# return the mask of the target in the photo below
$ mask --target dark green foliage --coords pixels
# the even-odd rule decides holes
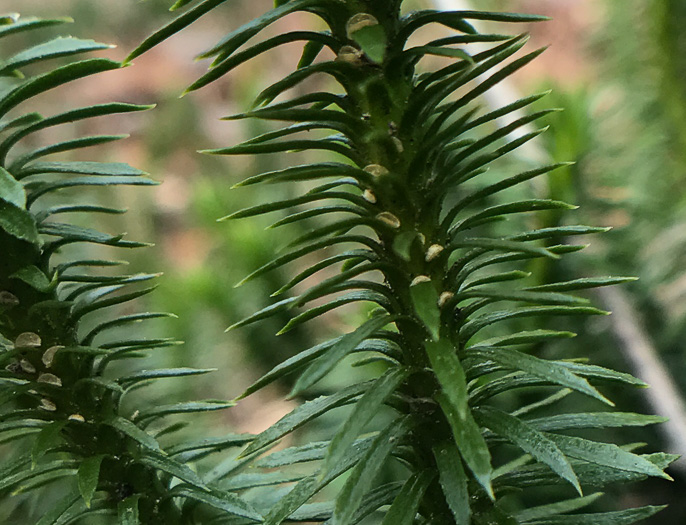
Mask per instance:
[[[221,78],[242,63],[288,42],[305,41],[302,58],[293,72],[260,92],[251,111],[226,118],[283,121],[288,125],[235,146],[206,151],[218,155],[264,154],[326,149],[339,155],[339,160],[301,165],[252,176],[236,186],[260,183],[305,183],[305,195],[232,213],[227,220],[286,210],[291,212],[274,225],[304,221],[311,229],[291,244],[290,250],[250,275],[247,280],[332,245],[345,244],[347,251],[304,270],[277,295],[324,269],[340,264],[340,272],[233,325],[234,329],[293,308],[310,307],[293,318],[283,330],[354,301],[371,302],[370,318],[354,331],[307,350],[281,364],[248,389],[245,396],[286,374],[300,372],[291,395],[304,395],[351,353],[364,352],[386,368],[378,378],[305,403],[255,439],[246,452],[256,452],[310,420],[344,404],[354,404],[348,419],[312,459],[324,459],[317,472],[294,487],[266,516],[268,524],[280,523],[292,515],[336,476],[350,469],[348,478],[323,518],[337,525],[354,523],[374,510],[386,511],[386,521],[458,523],[633,523],[660,510],[654,507],[603,514],[570,514],[592,503],[598,496],[567,499],[586,487],[647,476],[668,477],[651,456],[641,456],[614,445],[560,433],[573,428],[600,428],[657,423],[659,419],[613,412],[559,414],[552,418],[532,419],[531,411],[553,407],[572,390],[613,406],[601,391],[604,380],[644,386],[629,375],[577,362],[544,359],[532,354],[536,343],[573,336],[570,332],[516,328],[515,319],[554,316],[604,314],[572,292],[623,282],[625,278],[583,278],[538,286],[527,281],[526,263],[539,258],[556,259],[583,246],[547,243],[603,229],[569,225],[523,227],[519,215],[576,208],[561,201],[528,198],[520,188],[566,164],[555,164],[497,180],[484,174],[492,163],[538,135],[541,130],[513,138],[512,133],[550,113],[545,110],[495,128],[496,119],[528,107],[543,95],[532,96],[479,116],[474,100],[535,58],[541,50],[517,57],[527,37],[480,34],[469,21],[536,22],[540,17],[504,13],[419,11],[401,15],[401,2],[289,0],[230,33],[199,57],[214,59],[208,72],[187,89],[193,91]],[[503,496],[513,490],[562,482],[574,487],[558,502],[522,511],[511,510]],[[260,32],[293,12],[312,13],[327,25],[326,32],[295,31],[259,41]],[[153,36],[131,55],[132,59],[205,13],[211,2],[204,2]],[[384,465],[398,460],[407,471],[399,489],[373,483]],[[459,34],[409,47],[416,31],[433,23],[452,28]],[[540,401],[507,413],[499,399],[525,389],[542,392]],[[366,453],[353,446],[369,423],[385,411],[392,421],[365,444]],[[341,95],[322,90],[302,93],[311,77],[324,73],[343,87]],[[430,55],[448,58],[436,70],[422,70],[422,59]],[[495,228],[494,223],[509,219],[512,227]],[[530,470],[536,483],[519,482]],[[297,86],[299,95],[287,100],[287,91]],[[471,42],[489,46],[470,53]],[[301,452],[294,451],[293,462],[301,462]],[[504,439],[515,446],[505,453]]]
[[[118,162],[42,161],[43,157],[121,139],[117,134],[77,138],[27,151],[21,140],[39,131],[84,119],[143,110],[149,107],[115,103],[69,110],[47,117],[32,112],[17,114],[35,96],[83,77],[118,69],[122,64],[106,59],[85,59],[33,74],[40,62],[108,47],[86,40],[59,38],[22,51],[0,63],[0,280],[1,386],[0,438],[17,456],[0,466],[0,491],[5,495],[65,479],[61,498],[38,524],[86,523],[103,515],[119,523],[231,523],[307,521],[349,525],[369,517],[382,523],[533,524],[630,524],[653,515],[660,507],[584,513],[602,495],[588,489],[655,476],[670,479],[664,470],[675,457],[665,454],[641,454],[575,431],[649,425],[661,418],[599,409],[614,405],[604,392],[608,382],[635,387],[647,386],[626,374],[578,361],[547,358],[537,350],[547,342],[575,336],[572,332],[536,326],[540,319],[606,314],[590,305],[583,291],[630,280],[622,277],[578,278],[543,284],[531,278],[531,261],[554,261],[585,246],[566,243],[569,237],[599,233],[605,229],[538,220],[576,207],[559,200],[531,198],[527,184],[539,177],[555,177],[561,163],[496,178],[486,171],[544,130],[512,135],[551,112],[541,110],[501,126],[495,121],[538,102],[537,94],[489,112],[480,112],[474,101],[539,55],[540,50],[520,56],[526,35],[479,34],[472,23],[506,24],[541,21],[542,17],[477,11],[447,12],[425,10],[401,14],[401,1],[288,0],[230,33],[200,57],[214,59],[208,72],[189,87],[190,92],[223,78],[241,64],[287,43],[304,42],[295,71],[260,92],[252,109],[226,120],[256,119],[287,124],[234,146],[205,151],[214,155],[249,155],[322,150],[337,157],[253,175],[235,186],[288,182],[304,193],[232,213],[227,220],[285,211],[273,225],[302,224],[302,232],[282,254],[246,277],[245,282],[333,246],[342,250],[305,268],[273,295],[287,295],[327,270],[328,276],[232,325],[237,328],[297,309],[281,333],[351,303],[369,303],[359,327],[305,350],[276,366],[245,391],[238,400],[296,371],[290,398],[310,398],[259,435],[232,435],[181,442],[174,435],[183,425],[163,423],[165,416],[225,409],[233,403],[209,400],[124,408],[125,395],[158,379],[206,374],[212,370],[183,368],[142,370],[120,374],[116,363],[176,344],[176,340],[147,338],[133,323],[165,316],[160,313],[128,314],[81,329],[89,315],[148,295],[153,274],[102,275],[118,262],[90,258],[72,247],[92,244],[135,249],[146,244],[97,231],[80,214],[122,213],[95,200],[84,202],[93,186],[154,185],[144,172]],[[346,413],[328,439],[267,453],[284,437],[331,413]],[[225,2],[201,0],[142,44],[127,60],[132,60]],[[317,16],[327,27],[326,31],[296,30],[260,40],[262,30],[298,11]],[[374,363],[365,380],[330,392],[323,381],[358,354],[357,367]],[[1,18],[0,37],[67,21]],[[563,399],[581,394],[599,405],[594,411],[567,412],[559,408]],[[420,30],[437,24],[455,30],[456,35],[414,44]],[[323,88],[303,94],[313,76],[322,74],[341,85],[341,94]],[[232,447],[245,447],[240,454],[205,470],[205,457]],[[120,340],[104,337],[123,326],[129,336]],[[435,69],[425,69],[426,57],[441,57]],[[536,504],[522,509],[516,495],[529,502],[544,494]],[[172,11],[195,2],[178,0]],[[78,201],[62,199],[70,189]],[[58,223],[60,214],[77,219]]]
[[[120,265],[118,261],[90,259],[85,249],[73,249],[73,245],[98,244],[130,249],[147,245],[93,229],[95,214],[123,212],[100,204],[96,193],[89,192],[87,186],[156,185],[144,172],[122,163],[42,160],[49,155],[64,153],[124,138],[118,135],[81,137],[36,148],[21,140],[84,119],[147,110],[151,107],[117,103],[63,110],[47,116],[30,112],[33,97],[79,79],[121,67],[120,63],[105,59],[83,59],[52,67],[44,62],[110,47],[92,41],[68,37],[46,41],[5,58],[0,64],[0,264],[0,390],[0,438],[5,447],[0,488],[5,513],[24,501],[19,495],[49,483],[60,483],[60,500],[38,520],[41,525],[91,522],[95,515],[119,517],[119,523],[191,523],[198,512],[244,517],[259,522],[262,516],[238,496],[208,484],[184,463],[200,451],[217,451],[245,444],[245,437],[176,445],[166,453],[156,437],[163,416],[221,409],[232,404],[213,401],[146,407],[133,411],[122,404],[133,390],[154,380],[208,373],[212,370],[178,369],[142,370],[119,378],[115,362],[144,355],[151,349],[172,346],[177,341],[148,338],[137,322],[167,316],[161,313],[142,313],[101,320],[87,331],[81,328],[84,319],[107,308],[120,306],[153,290],[145,285],[155,274],[107,275],[96,270]],[[11,17],[2,18],[1,39],[22,31],[31,31],[69,21]],[[129,336],[115,340],[116,328],[126,327]],[[67,187],[79,190],[66,194]],[[93,215],[83,221],[83,213]]]

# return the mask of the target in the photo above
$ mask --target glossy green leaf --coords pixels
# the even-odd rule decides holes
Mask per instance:
[[[531,199],[496,205],[487,208],[482,211],[475,213],[469,217],[455,224],[449,231],[449,234],[453,239],[456,234],[473,226],[485,219],[512,214],[525,213],[549,210],[572,210],[578,207],[564,202],[544,199]]]
[[[366,322],[354,331],[342,337],[337,343],[327,350],[308,367],[298,379],[289,396],[292,397],[298,395],[312,386],[328,373],[347,355],[355,349],[358,345],[375,332],[390,323],[394,321],[394,317],[388,314],[384,314],[373,318]]]
[[[297,483],[293,489],[276,503],[265,517],[264,521],[265,525],[278,525],[290,516],[320,490],[343,473],[362,461],[372,448],[373,443],[373,439],[370,438],[365,440],[359,440],[352,448],[350,453],[327,475],[322,478],[316,474],[308,477]]]
[[[167,456],[149,453],[139,457],[139,462],[143,464],[166,473],[204,491],[208,490],[208,488],[198,475],[186,465],[179,462]]]
[[[355,404],[353,410],[332,439],[327,454],[325,462],[321,469],[322,476],[331,471],[334,466],[339,462],[367,424],[376,416],[386,400],[393,394],[408,376],[408,369],[399,367],[388,370],[378,379],[372,385]]]
[[[179,9],[194,1],[195,0],[176,0],[176,1],[169,9],[169,11],[174,11]]]
[[[120,177],[82,176],[66,179],[58,180],[54,182],[34,181],[27,183],[26,187],[29,191],[28,200],[31,204],[44,195],[65,188],[70,188],[82,186],[111,186],[120,185],[143,186],[157,185],[157,182],[141,176],[129,177]],[[52,225],[43,223],[42,227],[47,228]]]
[[[103,423],[121,432],[146,448],[158,452],[162,452],[156,440],[149,434],[127,419],[120,417],[115,417]]]
[[[26,205],[26,196],[24,188],[10,173],[0,166],[0,199],[20,209],[25,209]]]
[[[583,487],[584,486],[602,487],[617,483],[624,483],[641,480],[647,478],[646,474],[621,470],[611,467],[572,459],[571,463]],[[567,483],[554,473],[546,466],[538,464],[517,467],[513,470],[505,473],[495,480],[496,487],[515,487],[522,488],[544,486],[555,484]],[[660,453],[640,456],[651,463],[660,469],[664,469],[679,456]]]
[[[554,434],[546,434],[567,456],[620,470],[624,470],[671,480],[672,478],[650,461],[638,455],[628,452],[613,444],[592,441],[577,437]]]
[[[351,32],[351,37],[360,47],[365,54],[375,63],[382,63],[384,59],[387,43],[387,38],[383,26],[377,23],[376,25],[367,25],[355,31]]]
[[[588,304],[589,300],[565,294],[554,292],[531,292],[515,290],[516,291],[502,291],[496,288],[487,289],[483,288],[461,292],[458,294],[462,297],[470,298],[471,297],[484,298],[495,301],[503,300],[536,304],[564,305],[575,306]]]
[[[141,105],[122,103],[105,103],[71,110],[48,117],[44,118],[37,114],[31,114],[33,118],[28,122],[26,126],[21,128],[0,143],[0,154],[5,155],[18,141],[27,136],[38,131],[62,124],[79,121],[85,119],[93,118],[101,116],[127,113],[150,110],[155,105]]]
[[[18,69],[35,62],[91,51],[106,49],[113,47],[109,45],[98,43],[92,40],[85,40],[72,37],[59,37],[54,39],[23,50],[11,57],[6,61],[0,64],[0,74],[8,71],[12,69]]]
[[[526,509],[516,514],[516,517],[520,523],[527,523],[532,520],[546,518],[557,515],[578,510],[591,504],[603,495],[603,493],[596,493],[588,496],[572,499]]]
[[[400,439],[408,432],[408,421],[404,419],[397,419],[380,432],[371,445],[368,451],[351,473],[337,497],[331,523],[333,525],[350,525],[355,512],[361,504],[364,496],[371,488],[375,477],[383,466]]]
[[[567,281],[535,286],[525,289],[533,291],[545,291],[562,292],[586,289],[625,283],[637,280],[635,277],[594,277],[590,278],[584,278]]]
[[[564,430],[582,428],[615,428],[627,426],[644,426],[666,422],[667,418],[656,416],[631,413],[617,412],[597,412],[595,413],[577,413],[557,414],[541,418],[527,420],[526,423],[541,431]]]
[[[43,427],[40,431],[35,440],[31,451],[32,465],[35,468],[40,458],[53,448],[56,443],[60,438],[60,434],[62,430],[66,425],[68,421],[54,421]]]
[[[250,21],[227,35],[217,44],[207,51],[200,55],[200,58],[206,58],[214,56],[221,53],[222,58],[230,55],[241,46],[267,26],[291,13],[304,9],[304,8],[317,3],[317,0],[291,0],[286,3],[268,11],[262,15]]]
[[[86,162],[78,161],[63,161],[61,162],[35,162],[25,167],[19,172],[21,176],[26,176],[45,173],[57,173],[107,176],[137,176],[146,175],[147,173],[132,167],[127,164],[123,163]]]
[[[462,417],[457,408],[453,406],[448,397],[440,392],[436,397],[450,425],[458,449],[462,458],[477,480],[493,500],[494,496],[491,484],[492,475],[491,455],[480,428],[469,411]]]
[[[154,418],[170,415],[223,410],[232,407],[235,403],[218,400],[203,401],[183,402],[166,405],[162,405],[145,410],[140,412],[136,419],[138,422]]]
[[[388,301],[385,296],[377,293],[364,290],[352,292],[333,299],[323,305],[313,307],[298,315],[290,319],[288,323],[276,334],[281,335],[308,321],[316,318],[340,307],[356,302],[370,302],[383,308],[389,309]]]
[[[41,242],[38,233],[35,221],[31,215],[26,211],[9,203],[4,200],[0,200],[0,228],[13,237],[23,240],[38,246]]]
[[[13,90],[0,101],[0,115],[4,115],[11,109],[24,101],[41,93],[78,79],[95,74],[116,69],[121,66],[118,62],[107,59],[89,59],[59,67],[49,72],[33,78]]]
[[[463,467],[461,458],[458,449],[454,443],[446,441],[435,445],[433,449],[433,453],[438,470],[440,483],[447,503],[455,519],[456,523],[469,523],[471,514],[470,503],[470,496],[468,488],[468,479]]]
[[[411,475],[391,505],[382,522],[382,525],[412,525],[415,521],[416,514],[423,497],[431,482],[435,475],[429,468]]]
[[[300,59],[296,67],[299,69],[303,67],[306,67],[312,64],[324,47],[324,43],[316,41],[308,41],[303,48],[303,51]]]
[[[476,409],[476,418],[479,423],[489,428],[494,432],[507,439],[537,460],[547,465],[555,472],[574,486],[579,494],[582,495],[582,490],[576,475],[568,460],[553,440],[526,423],[517,418],[495,408],[484,406]]]
[[[575,337],[577,335],[572,332],[549,330],[542,330],[523,331],[509,335],[491,338],[479,342],[479,346],[506,346],[523,344],[536,343],[552,339],[562,339]]]
[[[59,25],[67,23],[72,23],[73,19],[69,17],[64,17],[49,19],[42,19],[35,17],[30,17],[20,18],[16,14],[7,25],[0,26],[0,38],[12,34],[42,27],[46,27],[54,25]]]
[[[441,323],[440,321],[441,313],[438,305],[439,299],[439,294],[434,283],[426,277],[423,281],[417,278],[410,286],[410,295],[416,315],[417,315],[430,335],[433,341],[438,341]]]
[[[343,336],[324,342],[309,349],[301,352],[277,365],[245,390],[236,400],[237,401],[259,390],[265,386],[292,372],[301,368],[321,355],[339,341]]]
[[[143,381],[162,378],[170,378],[191,376],[198,375],[202,375],[216,371],[216,369],[174,368],[172,369],[164,369],[144,370],[118,379],[118,382],[125,384],[134,384]]]
[[[79,463],[75,460],[65,460],[61,459],[37,465],[34,469],[23,469],[13,474],[7,475],[0,479],[0,490],[13,488],[17,485],[28,483],[33,479],[55,472],[61,476],[73,474],[77,471],[75,469]]]
[[[592,378],[622,383],[646,389],[649,385],[637,378],[627,373],[619,372],[595,365],[591,365],[578,362],[557,361],[556,363],[578,375]]]
[[[551,252],[547,249],[522,242],[503,239],[475,238],[465,238],[450,244],[450,248],[474,247],[489,250],[512,252],[520,252],[538,256],[546,257],[559,260],[559,256]]]
[[[443,394],[449,401],[451,405],[457,412],[459,419],[465,419],[469,417],[468,394],[466,377],[460,361],[457,355],[454,345],[447,339],[444,338],[437,341],[426,341],[425,348],[431,364],[432,369],[436,375]]]
[[[462,339],[466,341],[483,328],[499,322],[523,317],[550,316],[574,316],[597,315],[609,315],[609,312],[590,307],[545,306],[538,306],[515,309],[504,310],[479,316],[471,319],[464,324],[460,333]]]
[[[346,388],[330,396],[322,396],[307,402],[299,406],[256,437],[243,453],[242,456],[247,456],[269,445],[309,421],[333,409],[348,403],[353,399],[366,391],[370,387],[370,383],[361,383]]]
[[[501,349],[473,347],[468,351],[473,355],[478,355],[484,359],[489,359],[508,368],[522,371],[555,384],[575,390],[597,399],[609,405],[615,405],[600,393],[583,378],[575,374],[558,362],[540,359],[512,349],[501,348]]]
[[[167,453],[171,455],[175,455],[190,451],[207,450],[222,450],[231,447],[242,446],[252,441],[255,436],[251,434],[228,434],[230,435],[214,438],[208,438],[182,443],[172,446],[167,449]]]
[[[198,490],[192,487],[185,486],[181,486],[173,489],[173,494],[195,500],[206,504],[230,514],[242,517],[255,522],[261,522],[263,518],[250,504],[231,492],[222,492],[214,490],[210,492]]]
[[[46,275],[39,269],[35,266],[32,265],[22,268],[8,277],[11,279],[18,279],[29,285],[37,291],[45,293],[51,290],[52,284]]]
[[[78,484],[80,492],[87,507],[90,508],[92,498],[97,488],[100,476],[100,469],[104,456],[102,455],[97,455],[86,458],[82,461],[78,470]]]

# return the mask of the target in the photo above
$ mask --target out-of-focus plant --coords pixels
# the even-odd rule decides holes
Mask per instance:
[[[162,313],[131,313],[91,323],[92,315],[106,308],[119,307],[152,291],[144,286],[155,274],[112,275],[103,270],[123,264],[101,250],[95,258],[81,248],[84,244],[130,249],[146,245],[94,229],[97,215],[123,213],[99,202],[93,187],[155,184],[144,172],[122,163],[68,160],[77,150],[122,139],[122,135],[70,136],[63,127],[87,119],[141,111],[150,107],[117,102],[57,111],[58,102],[49,107],[53,114],[44,116],[31,110],[32,98],[86,77],[120,69],[121,63],[102,58],[70,59],[109,46],[73,37],[57,37],[20,50],[0,61],[0,259],[0,401],[0,439],[6,448],[0,468],[3,520],[7,522],[26,505],[24,494],[37,489],[49,498],[34,501],[27,514],[17,514],[15,519],[48,525],[89,521],[100,516],[117,516],[118,523],[191,523],[218,513],[260,521],[260,514],[232,492],[218,486],[228,471],[216,470],[203,480],[190,466],[210,453],[245,444],[251,437],[231,435],[207,440],[180,441],[172,436],[185,424],[167,423],[166,416],[224,409],[231,403],[210,401],[135,406],[133,393],[159,379],[196,376],[212,370],[188,368],[153,369],[121,367],[124,362],[143,358],[148,351],[176,345],[176,341],[165,338],[146,338],[138,323],[166,316]],[[64,24],[70,19],[38,19],[8,15],[0,18],[1,43],[21,32],[39,32],[45,27]],[[50,143],[37,146],[27,139],[47,136]],[[66,64],[50,67],[49,63],[70,56]]]

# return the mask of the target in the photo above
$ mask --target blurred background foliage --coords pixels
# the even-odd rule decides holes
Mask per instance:
[[[61,90],[65,105],[74,100],[156,103],[158,108],[142,117],[88,122],[89,132],[129,132],[132,138],[104,149],[104,155],[145,169],[164,184],[152,191],[121,189],[102,197],[130,210],[108,230],[129,232],[131,238],[156,241],[156,247],[132,253],[131,270],[164,272],[158,291],[147,299],[146,308],[173,312],[179,319],[158,322],[158,336],[177,337],[187,344],[155,355],[160,364],[219,368],[218,372],[202,381],[177,382],[151,392],[150,402],[171,398],[205,397],[232,398],[270,368],[295,353],[353,325],[352,319],[365,313],[345,308],[277,337],[273,336],[288,320],[286,316],[226,334],[224,328],[268,304],[270,294],[285,284],[299,269],[272,272],[235,290],[233,285],[271,258],[298,233],[293,227],[264,232],[269,223],[257,220],[217,222],[218,218],[250,204],[270,201],[270,192],[293,191],[268,186],[228,189],[250,174],[295,163],[300,153],[251,159],[215,158],[197,154],[195,150],[233,144],[267,130],[267,125],[248,121],[222,122],[217,119],[245,109],[261,88],[295,67],[300,51],[292,46],[240,68],[233,77],[184,98],[177,97],[206,67],[192,57],[221,35],[269,7],[267,2],[234,1],[123,70],[83,82],[81,91]],[[622,288],[641,326],[682,395],[686,389],[686,196],[686,0],[479,0],[478,7],[552,15],[552,22],[531,27],[531,47],[552,46],[537,61],[514,77],[513,90],[523,93],[553,89],[539,107],[562,107],[566,110],[546,117],[551,127],[522,157],[506,159],[493,167],[493,178],[545,159],[577,162],[532,189],[541,196],[566,200],[582,207],[570,215],[539,216],[535,228],[566,222],[613,227],[610,233],[590,239],[591,248],[552,265],[529,267],[536,281],[610,274],[639,276],[640,280]],[[105,54],[120,60],[148,34],[170,19],[168,0],[121,0],[114,2],[87,0],[0,0],[0,11],[21,11],[23,16],[73,15],[72,35],[118,44]],[[554,321],[547,327],[578,332],[576,339],[556,341],[536,350],[549,357],[590,357],[593,363],[641,374],[641,370],[632,370],[611,318]],[[292,408],[292,402],[283,400],[291,385],[282,383],[243,400],[235,409],[204,419],[199,435],[261,431]],[[618,507],[668,503],[672,506],[650,522],[686,523],[686,471],[674,469],[675,484],[653,480],[600,501]],[[654,450],[673,447],[660,430],[652,427],[617,437],[622,443],[649,442]],[[652,412],[643,393],[619,389],[610,393],[620,409]],[[341,366],[335,380],[346,384],[353,374],[368,374],[368,367]],[[334,421],[324,421],[308,431],[307,440],[326,430]]]

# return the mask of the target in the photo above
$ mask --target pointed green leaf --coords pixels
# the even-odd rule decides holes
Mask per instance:
[[[436,397],[451,427],[454,438],[460,454],[478,482],[486,491],[493,500],[494,498],[491,482],[492,476],[491,455],[480,428],[469,411],[462,418],[457,408],[453,406],[448,397],[440,392]]]
[[[78,470],[78,484],[80,492],[87,507],[90,508],[92,498],[96,490],[99,481],[101,464],[104,458],[104,454],[90,457],[83,460]]]
[[[470,504],[470,496],[468,488],[468,479],[464,471],[461,458],[458,450],[454,443],[445,441],[434,446],[433,452],[439,474],[439,480],[447,503],[455,519],[456,523],[461,524],[465,524],[470,523],[470,517],[471,513]]]
[[[235,401],[242,399],[280,378],[304,366],[321,355],[339,341],[343,336],[330,340],[303,351],[277,365],[245,390]]]
[[[546,436],[556,444],[565,455],[592,463],[626,471],[639,473],[671,480],[672,478],[650,461],[638,455],[628,452],[613,444],[592,441],[581,438],[548,433]]]
[[[649,386],[645,382],[626,373],[620,372],[595,365],[591,365],[577,362],[557,361],[556,363],[578,375],[586,377],[590,377],[596,379],[600,379],[622,383],[642,388],[646,388]]]
[[[25,209],[26,205],[26,196],[24,188],[20,182],[19,182],[7,171],[4,168],[0,167],[0,199],[20,209]]]
[[[348,387],[330,396],[322,396],[307,402],[299,406],[256,437],[242,454],[243,458],[259,450],[276,441],[305,423],[327,412],[332,409],[343,405],[364,392],[370,387],[370,383],[362,383]]]
[[[263,517],[248,503],[235,494],[228,492],[223,492],[215,490],[208,492],[195,489],[192,487],[182,486],[173,490],[174,495],[184,497],[207,504],[222,511],[257,522],[263,521]]]
[[[320,479],[320,476],[316,475],[310,476],[298,482],[294,488],[274,505],[266,516],[264,521],[265,525],[278,525],[300,508],[315,494],[339,476],[357,464],[361,462],[371,448],[373,440],[370,438],[363,440],[358,440],[352,448],[351,453],[346,456],[343,461],[339,462],[329,474]]]
[[[520,523],[527,523],[532,520],[544,518],[578,510],[591,504],[602,496],[604,493],[596,493],[588,496],[566,500],[554,503],[530,508],[519,512],[515,516]]]
[[[146,448],[158,452],[162,452],[156,440],[149,434],[127,419],[119,416],[103,422],[104,424],[112,427],[126,435]]]
[[[351,33],[350,35],[354,41],[358,44],[364,53],[375,63],[383,63],[387,42],[386,34],[382,25],[378,23],[374,25],[367,25]]]
[[[136,383],[144,381],[162,378],[168,378],[183,377],[197,375],[201,375],[213,372],[218,370],[214,368],[210,369],[180,368],[175,368],[171,369],[142,370],[131,375],[119,378],[118,381],[122,384]]]
[[[399,493],[396,497],[384,518],[381,525],[411,525],[415,523],[416,514],[424,494],[428,488],[435,475],[430,469],[426,469],[418,473],[413,474],[407,481]]]
[[[573,373],[561,363],[537,358],[509,348],[483,348],[478,346],[471,347],[468,351],[473,356],[478,355],[484,359],[491,360],[501,365],[511,369],[524,371],[532,375],[562,386],[567,387],[595,398],[611,406],[615,405],[599,392],[585,379]]]
[[[162,405],[142,411],[141,411],[136,419],[138,421],[143,421],[151,418],[155,418],[169,415],[190,413],[203,412],[222,410],[235,406],[235,403],[218,400],[209,400],[205,401],[183,402],[167,405]]]
[[[4,115],[11,109],[24,101],[41,93],[57,87],[63,84],[91,75],[120,68],[120,63],[107,59],[89,59],[63,66],[29,80],[13,90],[0,101],[0,115]]]
[[[525,289],[531,291],[544,291],[563,292],[587,289],[631,282],[638,279],[634,277],[591,277],[572,280],[571,281],[559,282],[531,287]]]
[[[435,342],[439,339],[440,325],[440,310],[438,305],[439,299],[439,294],[433,282],[426,277],[423,280],[417,277],[410,287],[410,294],[415,312]]]
[[[84,175],[115,176],[131,177],[145,175],[148,173],[132,167],[125,163],[84,162],[80,161],[63,161],[61,162],[35,162],[23,168],[19,173],[22,177],[31,175],[47,173],[80,174]]]
[[[98,43],[92,40],[85,40],[72,37],[59,37],[50,41],[42,43],[24,50],[16,54],[0,65],[0,74],[13,69],[18,69],[35,62],[65,56],[91,51],[111,48],[112,46]]]
[[[45,293],[52,289],[52,283],[42,271],[33,265],[22,268],[8,277],[11,279],[17,279],[22,281],[29,285],[37,291]]]
[[[550,339],[569,338],[575,337],[577,335],[572,332],[549,330],[532,330],[530,331],[524,331],[505,336],[491,338],[479,342],[479,346],[506,346],[542,342]]]
[[[576,489],[579,494],[583,495],[576,475],[571,465],[563,453],[557,446],[554,441],[550,440],[547,436],[519,419],[504,412],[491,407],[484,406],[476,409],[476,417],[479,423],[489,428],[497,434],[507,439],[537,460],[547,465],[561,477],[570,482]]]
[[[159,470],[188,483],[194,487],[199,488],[205,492],[208,488],[198,475],[186,465],[179,462],[167,456],[149,453],[139,458],[139,462],[155,469]]]
[[[628,426],[643,426],[666,422],[667,418],[657,416],[618,412],[599,412],[595,413],[578,413],[558,414],[541,418],[527,420],[526,423],[541,431],[562,430],[581,428],[614,428]]]
[[[436,375],[443,393],[449,401],[452,407],[456,410],[460,418],[467,418],[469,409],[468,404],[468,397],[467,382],[465,374],[453,344],[448,340],[444,338],[437,341],[429,341],[425,343],[425,348],[431,364],[432,369]]]
[[[350,353],[353,349],[379,329],[394,321],[394,317],[388,314],[384,314],[373,318],[366,322],[354,331],[344,336],[335,344],[305,370],[294,386],[289,396],[292,397],[298,395],[316,383],[336,366],[340,360]]]
[[[63,17],[51,19],[42,19],[34,17],[19,18],[19,14],[9,17],[10,23],[0,26],[0,38],[12,34],[19,32],[42,27],[46,27],[54,25],[60,25],[66,23],[72,23],[73,19],[69,17]]]
[[[324,464],[321,469],[321,475],[327,474],[341,459],[362,431],[366,424],[376,416],[388,397],[394,393],[408,375],[408,369],[397,367],[388,370],[378,379],[372,385],[356,403],[351,413],[331,441]]]
[[[322,50],[324,46],[324,42],[314,41],[309,41],[304,45],[302,54],[297,66],[298,69],[311,65]]]
[[[560,258],[559,256],[542,247],[535,246],[525,242],[502,239],[478,238],[465,238],[450,244],[450,248],[474,247],[489,250],[512,252],[519,252],[556,259]]]
[[[468,298],[473,297],[491,299],[495,301],[504,300],[537,304],[563,305],[567,305],[571,306],[588,304],[590,300],[565,294],[553,292],[531,292],[515,290],[511,291],[496,289],[477,288],[477,289],[459,292],[459,296]]]
[[[350,525],[355,512],[361,505],[364,495],[368,493],[372,486],[375,478],[398,443],[401,437],[408,432],[408,421],[404,419],[396,419],[375,438],[368,451],[351,473],[336,499],[334,513],[331,519],[331,525]]]
[[[60,435],[61,430],[67,425],[67,420],[55,421],[43,427],[37,436],[31,452],[32,460],[32,467],[36,466],[40,458],[50,450],[55,444]]]
[[[0,200],[0,228],[10,235],[38,246],[41,242],[39,236],[34,218],[28,212],[9,203],[4,200]]]

